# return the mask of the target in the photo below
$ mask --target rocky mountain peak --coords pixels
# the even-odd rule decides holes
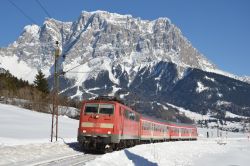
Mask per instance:
[[[208,60],[196,49],[192,45],[190,41],[184,37],[180,29],[173,24],[168,18],[159,18],[155,20],[144,20],[140,18],[135,18],[130,15],[122,15],[103,11],[87,12],[83,11],[76,21],[72,22],[64,22],[53,19],[46,19],[44,23],[41,27],[34,25],[26,26],[23,32],[17,40],[12,44],[5,48],[0,48],[0,67],[10,71],[11,73],[20,78],[27,79],[32,82],[38,69],[41,69],[48,77],[49,82],[53,82],[53,74],[49,73],[53,70],[55,45],[55,41],[59,41],[61,53],[59,65],[63,71],[71,70],[60,78],[60,93],[71,97],[80,99],[93,97],[99,95],[115,95],[119,94],[129,101],[134,100],[135,95],[140,97],[140,102],[144,102],[141,109],[150,112],[154,108],[158,110],[160,104],[169,103],[184,107],[197,112],[212,110],[226,109],[242,115],[249,115],[250,109],[248,96],[250,88],[249,84],[244,83],[235,79],[235,77],[217,69],[215,65]],[[231,106],[218,105],[217,103],[231,103]],[[238,98],[245,98],[240,102]]]
[[[55,45],[55,41],[59,41],[61,50],[66,57],[65,62],[66,63],[77,57],[85,55],[83,60],[102,56],[109,57],[113,61],[128,63],[132,64],[136,66],[142,63],[148,63],[154,61],[167,61],[175,63],[181,68],[185,68],[188,66],[205,70],[211,68],[215,69],[215,66],[211,63],[194,48],[193,48],[191,44],[182,34],[179,28],[172,24],[168,18],[161,18],[151,21],[138,18],[134,18],[130,15],[123,15],[101,11],[89,12],[83,11],[76,22],[62,22],[51,18],[47,18],[41,27],[34,25],[26,26],[23,33],[14,44],[16,50],[16,54],[22,54],[21,59],[29,54],[40,54],[45,61],[46,62],[35,63],[30,63],[31,67],[49,68],[52,63],[45,63],[51,60],[51,58],[47,56],[53,53]],[[27,51],[27,46],[32,47],[33,51]],[[181,74],[183,69],[179,69]]]

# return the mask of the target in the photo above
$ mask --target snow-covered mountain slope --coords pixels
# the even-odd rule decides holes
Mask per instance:
[[[194,123],[200,126],[204,126],[210,128],[215,128],[219,127],[221,130],[228,131],[244,131],[247,126],[248,125],[246,121],[248,117],[242,116],[237,115],[227,111],[224,112],[224,117],[223,121],[221,121],[221,117],[218,117],[216,112],[213,112],[211,111],[206,114],[203,115],[183,108],[182,107],[178,107],[174,105],[167,103],[165,103],[165,105],[160,104],[165,107],[168,106],[170,106],[178,110],[180,115],[181,114],[182,114],[191,119],[195,122]]]
[[[82,64],[91,70],[101,67],[100,69],[111,70],[113,65],[123,64],[125,71],[126,69],[131,77],[133,72],[139,67],[149,64],[152,62],[163,61],[173,62],[177,64],[179,68],[180,76],[184,68],[189,67],[199,68],[204,70],[215,69],[215,66],[208,61],[204,56],[200,54],[182,34],[181,31],[166,18],[161,18],[152,21],[144,20],[127,15],[121,15],[113,13],[109,13],[104,11],[97,11],[95,12],[83,12],[76,22],[62,22],[52,19],[47,19],[41,27],[34,25],[29,25],[25,27],[23,32],[19,38],[12,44],[7,47],[0,50],[0,57],[1,61],[0,65],[6,69],[10,70],[19,77],[23,77],[26,73],[15,73],[11,66],[25,62],[25,66],[34,70],[41,69],[48,75],[49,70],[53,64],[53,58],[55,45],[55,41],[59,41],[61,52],[66,58],[61,60],[64,71],[78,64]],[[82,80],[82,75],[79,79],[74,73],[67,76],[72,77]],[[84,67],[79,67],[76,71],[86,71]],[[5,57],[14,59],[6,62]],[[91,72],[90,77],[96,74]]]
[[[166,18],[161,18],[151,21],[138,18],[134,18],[130,15],[123,15],[101,11],[94,12],[82,12],[78,19],[73,22],[63,22],[52,19],[47,19],[41,27],[34,25],[29,25],[25,27],[23,32],[17,40],[6,48],[0,48],[0,67],[10,71],[14,75],[32,81],[37,69],[41,69],[49,78],[50,85],[52,88],[53,76],[50,72],[53,72],[55,41],[59,41],[59,45],[61,53],[59,61],[60,71],[68,71],[65,75],[60,77],[60,93],[75,98],[84,99],[94,97],[98,95],[119,95],[129,102],[134,102],[136,97],[142,102],[158,102],[163,104],[166,102],[181,106],[196,112],[207,111],[211,109],[219,111],[223,108],[217,106],[216,103],[222,101],[230,102],[233,105],[225,109],[235,112],[240,112],[240,115],[248,115],[250,111],[250,101],[246,97],[249,93],[250,85],[237,80],[243,79],[226,72],[220,70],[193,47],[189,41],[184,37],[179,29]],[[151,103],[142,109],[145,113],[150,108],[158,109],[160,107],[153,107],[154,103]],[[206,77],[211,78],[210,83],[204,83]],[[238,98],[243,98],[243,101],[239,101]],[[204,103],[203,107],[198,103]],[[189,79],[191,76],[195,81]],[[215,87],[220,85],[220,89]],[[235,88],[241,90],[231,90]]]

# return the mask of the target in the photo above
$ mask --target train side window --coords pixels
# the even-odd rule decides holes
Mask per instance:
[[[129,112],[129,119],[131,120],[135,120],[135,113],[130,111]]]
[[[139,121],[140,118],[138,114],[136,114],[135,119],[137,121]]]
[[[133,113],[129,111],[129,119],[132,120],[133,120]]]
[[[122,107],[119,107],[119,114],[121,117],[122,113]]]
[[[99,109],[99,113],[102,114],[107,114],[112,115],[114,111],[114,105],[110,104],[100,104]]]
[[[148,130],[147,125],[147,124],[144,120],[143,125],[143,130]]]
[[[126,110],[124,112],[126,119],[129,119],[129,112],[130,111]]]
[[[150,123],[146,122],[146,130],[150,130]]]

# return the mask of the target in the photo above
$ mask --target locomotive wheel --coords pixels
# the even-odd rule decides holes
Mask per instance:
[[[113,152],[113,146],[108,144],[106,145],[105,145],[104,149],[104,153],[109,153]]]
[[[83,144],[81,148],[84,153],[89,153],[90,151],[89,144]]]

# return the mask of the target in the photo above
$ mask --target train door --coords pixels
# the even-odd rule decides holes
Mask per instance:
[[[165,126],[163,126],[163,134],[164,142],[167,138],[167,127]]]
[[[141,129],[140,116],[139,114],[136,114],[136,122],[138,126],[138,131],[137,135],[138,133],[138,138],[140,138],[141,133]]]
[[[151,123],[151,139],[153,139],[154,133],[154,125],[155,124]]]
[[[178,133],[179,139],[181,138],[182,130],[181,128],[178,128],[178,131],[179,135]]]
[[[120,115],[120,133],[121,137],[123,137],[124,131],[124,111],[125,111],[121,106],[119,111]]]

